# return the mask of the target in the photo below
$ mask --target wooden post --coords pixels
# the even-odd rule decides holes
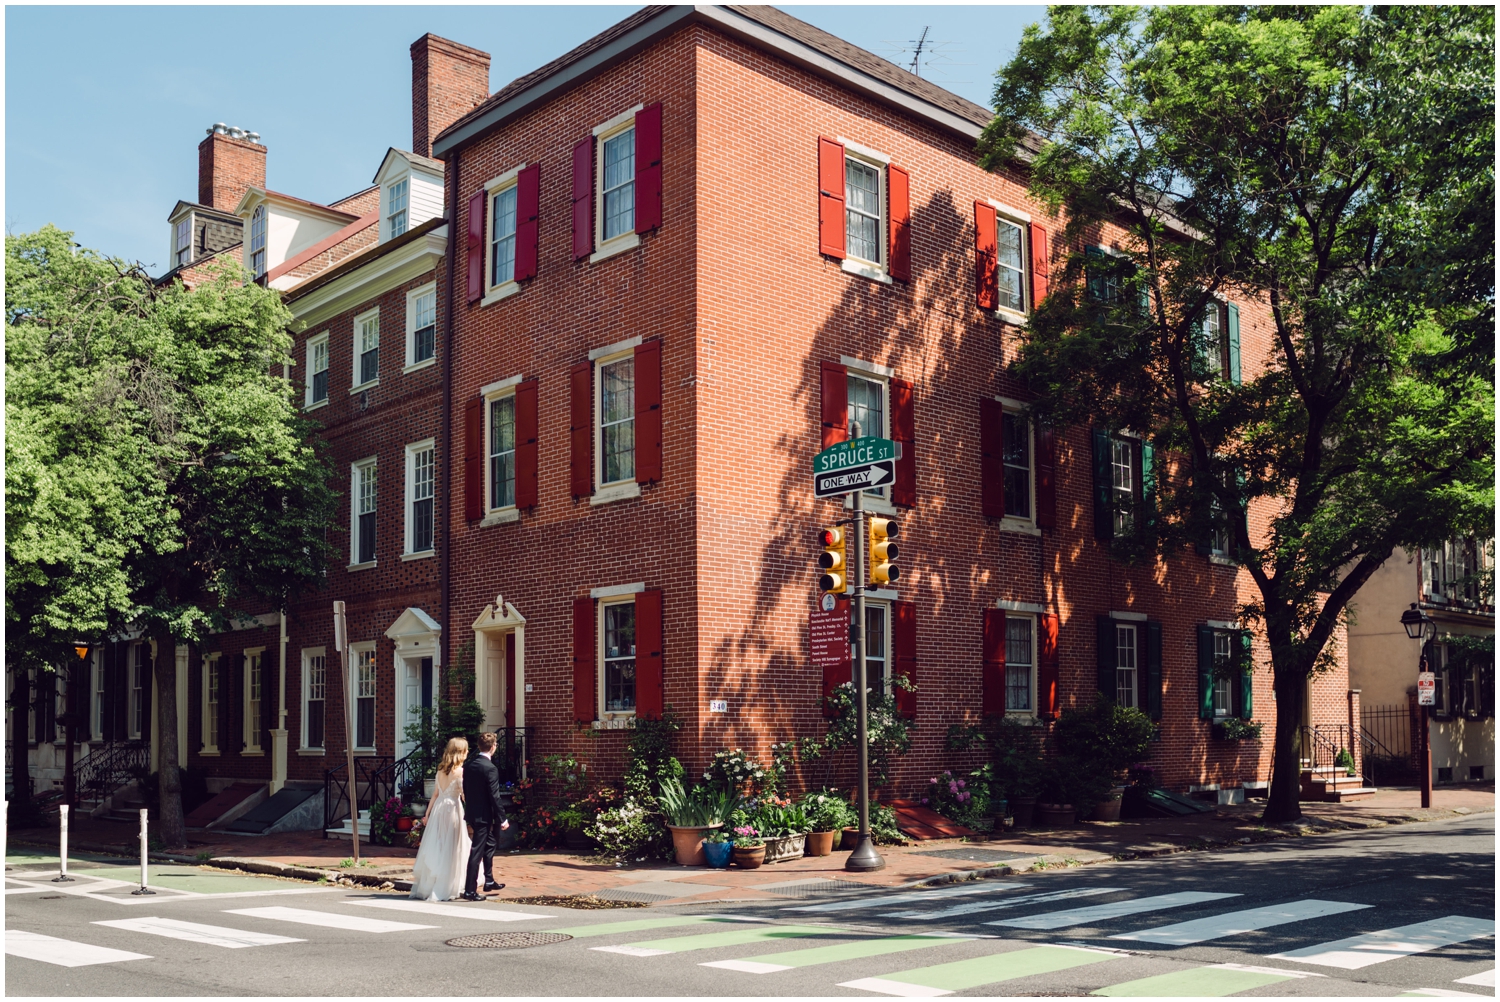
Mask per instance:
[[[347,631],[344,601],[334,601],[335,643],[340,659],[341,697],[344,708],[346,739],[346,787],[351,816],[352,859],[357,867],[360,860],[360,845],[358,827],[357,785],[354,767],[352,701],[350,694]]]

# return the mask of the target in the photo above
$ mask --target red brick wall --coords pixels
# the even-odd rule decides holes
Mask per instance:
[[[267,147],[245,141],[233,139],[222,133],[211,133],[199,145],[199,182],[198,203],[232,213],[247,189],[252,186],[265,188]]]
[[[331,203],[329,207],[340,211],[363,216],[378,209],[380,192],[378,186],[372,186],[339,201]]]
[[[432,138],[489,97],[489,54],[428,33],[411,45],[413,120],[412,152],[425,156],[430,155]]]

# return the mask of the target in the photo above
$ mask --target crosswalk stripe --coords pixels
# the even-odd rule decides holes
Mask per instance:
[[[845,931],[825,926],[759,926],[732,930],[674,937],[618,946],[592,947],[596,951],[618,953],[631,956],[648,956],[744,945],[788,939],[846,934]]]
[[[842,900],[814,905],[794,906],[784,910],[804,912],[833,912],[866,909],[916,901],[927,901],[1027,887],[1023,884],[992,882],[988,881],[945,886],[929,890],[905,892],[851,900]]]
[[[152,958],[148,955],[85,944],[21,930],[7,929],[5,933],[5,954],[69,968]]]
[[[94,924],[129,931],[232,949],[301,942],[306,940],[272,934],[255,932],[153,916],[92,922]]]
[[[505,922],[549,918],[553,916],[536,913],[509,911],[485,905],[468,906],[398,899],[380,900],[356,900],[342,902],[346,904],[470,920]]]
[[[582,938],[692,925],[736,922],[744,920],[718,916],[664,916],[656,918],[603,923],[548,930],[555,933],[568,935],[574,938]]]
[[[757,974],[763,974],[829,963],[880,956],[957,942],[971,941],[973,937],[916,934],[911,935],[866,939],[855,942],[759,955],[746,959],[705,962],[698,965]]]
[[[1470,940],[1494,935],[1495,921],[1451,915],[1439,919],[1365,934],[1272,955],[1271,959],[1293,960],[1303,963],[1352,970]]]
[[[226,913],[278,921],[310,925],[344,931],[379,933],[431,929],[435,926],[390,921],[335,913],[279,906],[226,910]]]
[[[1454,983],[1493,987],[1496,987],[1496,970],[1492,969],[1489,971],[1454,980]]]
[[[1412,989],[1401,993],[1395,997],[1484,997],[1465,992],[1446,989],[1424,989]]]
[[[1133,932],[1114,935],[1108,938],[1181,946],[1207,941],[1295,922],[1369,908],[1371,905],[1308,899],[1275,905],[1235,911],[1200,919]]]
[[[1038,915],[991,921],[984,924],[1039,930],[1047,930],[1102,921],[1137,913],[1184,906],[1232,897],[1241,896],[1236,893],[1202,892],[1179,892],[1175,893],[1051,912]]]
[[[1227,969],[1217,965],[1183,970],[1129,981],[1094,990],[1091,995],[1114,997],[1222,997],[1280,982],[1296,979],[1296,975],[1275,973],[1263,970]]]
[[[904,997],[936,997],[993,983],[1044,974],[1119,958],[1118,954],[1072,947],[1041,946],[894,973],[877,978],[866,978],[840,983],[839,987],[851,988]]]
[[[969,902],[934,911],[910,910],[885,913],[881,917],[929,921],[949,918],[976,913],[1006,909],[1025,904],[1036,904],[1118,892],[1125,889],[1110,887],[1083,888],[1027,895],[995,901],[985,901]]]

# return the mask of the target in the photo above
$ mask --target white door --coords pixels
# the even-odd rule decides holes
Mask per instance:
[[[398,699],[396,709],[396,740],[397,758],[404,758],[416,745],[406,737],[406,726],[421,722],[423,707],[432,707],[432,659],[428,657],[418,658],[398,658],[399,669]]]
[[[485,655],[484,660],[485,696],[484,700],[485,726],[489,729],[497,731],[505,725],[505,634],[493,630],[484,634]]]

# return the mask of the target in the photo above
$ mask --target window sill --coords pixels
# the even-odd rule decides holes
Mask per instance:
[[[435,557],[435,550],[430,549],[428,550],[402,554],[401,559],[403,562],[430,558]]]
[[[520,291],[519,282],[511,281],[497,286],[492,286],[488,294],[481,299],[479,303],[480,307],[490,306],[512,296]]]
[[[297,755],[303,757],[326,757],[325,749],[300,748],[295,751]]]
[[[518,522],[520,518],[518,508],[508,508],[491,511],[480,523],[481,528],[497,525]]]
[[[198,757],[219,757],[221,753],[218,749],[203,749],[198,752]]]
[[[1001,531],[1013,532],[1040,537],[1043,532],[1030,520],[1025,520],[1017,518],[1003,517],[998,524]]]
[[[322,399],[305,405],[303,410],[306,412],[310,412],[326,406],[329,404],[329,399],[326,397]]]
[[[894,285],[894,279],[878,266],[859,262],[849,258],[844,258],[841,263],[841,271],[863,277],[888,285]]]
[[[1208,559],[1211,564],[1219,566],[1237,568],[1240,563],[1230,558],[1217,554],[1209,554]]]
[[[895,516],[901,514],[900,509],[887,499],[879,495],[865,494],[863,504],[864,511],[872,512],[883,515]],[[845,495],[844,509],[852,510],[853,494]]]
[[[377,565],[377,561],[370,561],[368,562],[348,565],[346,568],[347,571],[352,572],[374,569]]]
[[[419,362],[413,363],[405,366],[402,371],[403,374],[407,374],[436,365],[436,357],[434,356]]]
[[[601,242],[598,249],[589,258],[589,264],[595,264],[635,248],[640,245],[640,239],[638,234],[631,232],[614,238],[607,242]]]
[[[251,749],[246,749],[239,753],[241,757],[264,757],[264,750],[259,748]]]
[[[351,387],[349,393],[352,396],[376,387],[379,385],[379,377],[367,382]]]
[[[597,489],[590,499],[590,505],[600,505],[638,497],[641,495],[641,489],[639,484],[635,482],[625,482],[601,487]]]
[[[372,747],[357,747],[353,750],[355,755],[359,756],[372,757],[376,755],[376,750]]]
[[[1004,321],[1020,326],[1025,326],[1029,321],[1029,315],[1023,312],[1013,310],[1003,307],[996,307],[993,311],[996,317]]]

